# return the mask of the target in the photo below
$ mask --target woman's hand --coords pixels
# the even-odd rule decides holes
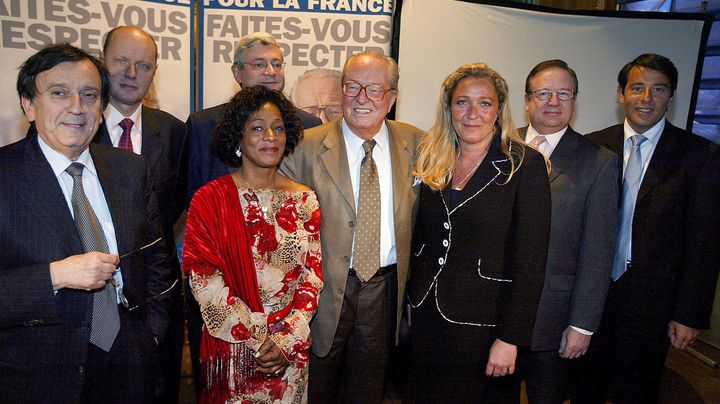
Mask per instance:
[[[503,342],[499,339],[496,339],[491,348],[485,374],[490,377],[499,377],[513,374],[515,369],[515,364],[517,356],[517,346]]]
[[[255,355],[255,359],[257,364],[256,369],[260,372],[265,374],[268,376],[275,376],[280,374],[289,366],[289,362],[285,357],[280,348],[275,344],[273,340],[267,337]]]

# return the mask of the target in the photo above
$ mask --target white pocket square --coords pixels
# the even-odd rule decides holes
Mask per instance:
[[[414,187],[422,183],[422,182],[420,178],[416,176],[415,178],[414,176],[412,187]]]

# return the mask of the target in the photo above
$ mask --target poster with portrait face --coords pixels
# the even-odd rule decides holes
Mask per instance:
[[[199,60],[199,107],[205,109],[228,101],[240,88],[231,71],[237,40],[250,33],[262,31],[271,34],[281,46],[285,64],[282,74],[284,78],[284,91],[296,106],[319,117],[325,122],[341,116],[340,103],[342,96],[340,80],[340,72],[346,59],[354,53],[371,50],[389,54],[392,31],[393,0],[366,0],[362,1],[336,0],[203,0],[199,5],[199,30],[201,41]],[[244,64],[242,68],[253,68]]]
[[[105,34],[116,25],[137,25],[153,36],[158,48],[158,69],[151,89],[154,105],[184,120],[189,113],[191,104],[193,46],[192,41],[192,7],[195,0],[0,0],[0,56],[3,61],[0,65],[0,92],[5,95],[0,102],[0,127],[5,128],[0,133],[0,146],[19,140],[25,135],[28,123],[22,112],[15,88],[19,66],[30,56],[47,45],[67,42],[97,56],[102,48]]]

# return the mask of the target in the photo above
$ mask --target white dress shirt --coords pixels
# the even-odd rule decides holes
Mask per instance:
[[[112,104],[108,104],[108,106],[104,112],[105,124],[113,146],[117,148],[123,131],[119,124],[126,117],[119,112]],[[131,137],[134,153],[140,155],[142,150],[142,132],[141,134],[142,122],[141,115],[142,106],[140,106],[128,117],[134,122],[133,126],[131,130]]]
[[[551,134],[543,135],[547,141],[539,145],[538,150],[542,153],[546,160],[549,160],[552,153],[557,146],[565,132],[567,131],[568,126],[559,131]],[[529,123],[526,133],[526,143],[530,144],[536,136],[540,135]]]
[[[117,255],[118,251],[114,227],[108,205],[92,158],[88,149],[84,150],[76,160],[72,161],[46,144],[39,135],[38,140],[41,150],[48,161],[64,195],[69,211],[74,220],[74,213],[71,200],[73,187],[73,181],[72,176],[64,171],[74,162],[82,163],[85,167],[82,172],[83,188],[92,208],[100,223],[108,245],[109,253]],[[119,267],[113,276],[122,287],[122,277]],[[121,301],[118,295],[118,304]]]
[[[380,267],[397,263],[394,227],[393,196],[392,171],[388,128],[383,121],[382,128],[371,138],[377,142],[372,153],[378,172],[381,199],[380,226]],[[342,130],[348,158],[348,164],[354,197],[355,207],[357,212],[359,193],[361,164],[365,155],[363,144],[365,140],[354,134],[343,119],[342,124]],[[351,269],[353,265],[352,259],[350,265]]]

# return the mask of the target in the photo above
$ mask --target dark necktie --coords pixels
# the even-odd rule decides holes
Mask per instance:
[[[96,251],[110,253],[104,233],[85,193],[82,181],[83,164],[75,162],[71,164],[65,171],[73,177],[73,187],[71,199],[76,227],[81,238],[85,252]],[[92,343],[105,351],[109,352],[120,329],[120,324],[115,286],[108,282],[105,287],[93,293],[93,309],[90,340]]]
[[[633,216],[636,200],[640,185],[643,167],[640,145],[648,139],[642,135],[635,135],[630,138],[632,145],[625,171],[623,181],[622,199],[620,212],[621,216],[621,221],[617,239],[615,260],[611,275],[613,280],[617,281],[626,272],[626,265],[630,257],[630,242],[632,238],[632,224]]]
[[[380,265],[380,217],[381,213],[380,190],[377,167],[372,156],[372,151],[376,143],[374,140],[368,140],[363,143],[365,155],[361,163],[358,208],[354,244],[354,253],[353,266],[360,280],[367,281],[376,273]]]
[[[133,146],[131,135],[134,122],[129,118],[125,118],[120,121],[118,125],[123,129],[118,145],[118,149],[119,148],[132,152],[134,151]]]

